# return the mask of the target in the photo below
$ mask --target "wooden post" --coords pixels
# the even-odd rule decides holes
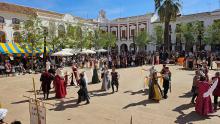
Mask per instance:
[[[40,120],[38,107],[39,103],[37,99],[37,95],[36,90],[34,78],[33,79],[33,84],[34,92],[35,100],[34,98],[37,110],[38,124],[41,124]]]

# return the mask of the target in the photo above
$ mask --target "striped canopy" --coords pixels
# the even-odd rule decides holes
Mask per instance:
[[[31,56],[32,54],[32,49],[30,45],[28,45],[24,48],[22,48],[19,44],[10,42],[6,42],[8,43],[0,43],[0,54],[6,55],[5,54],[9,55],[22,56]],[[39,55],[44,53],[44,48],[37,48],[33,49],[34,56]],[[46,49],[47,53],[51,53],[52,51],[51,49],[47,48]]]

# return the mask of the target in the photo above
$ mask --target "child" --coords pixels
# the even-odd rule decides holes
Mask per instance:
[[[112,79],[111,77],[112,81],[111,79],[112,90],[113,94],[114,92],[114,84],[116,87],[116,91],[117,93],[119,84],[118,79],[118,72],[115,71],[115,67],[112,67],[112,71],[111,73]]]

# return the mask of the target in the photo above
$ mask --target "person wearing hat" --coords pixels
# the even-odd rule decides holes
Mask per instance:
[[[211,87],[210,89],[210,84],[207,80],[206,78],[207,78],[205,74],[202,72],[200,72],[200,80],[197,86],[198,91],[198,95],[196,99],[195,109],[198,114],[206,116],[207,115],[214,112],[212,104],[211,98],[210,96],[216,87],[218,83],[218,79],[215,78],[212,82],[214,82],[212,86]]]
[[[54,85],[56,94],[55,97],[58,98],[65,98],[65,97],[67,93],[66,94],[65,82],[64,75],[61,69],[57,69],[55,78],[54,79]]]
[[[79,85],[80,87],[79,91],[77,92],[78,94],[78,100],[77,104],[81,103],[81,101],[85,101],[86,99],[86,104],[89,104],[90,103],[89,98],[87,87],[86,81],[84,77],[84,73],[80,73]]]

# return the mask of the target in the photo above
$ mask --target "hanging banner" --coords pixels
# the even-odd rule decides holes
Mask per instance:
[[[38,100],[37,104],[32,98],[32,101],[31,99],[29,103],[30,119],[30,124],[46,124],[46,107],[45,109],[44,105],[40,105]]]

